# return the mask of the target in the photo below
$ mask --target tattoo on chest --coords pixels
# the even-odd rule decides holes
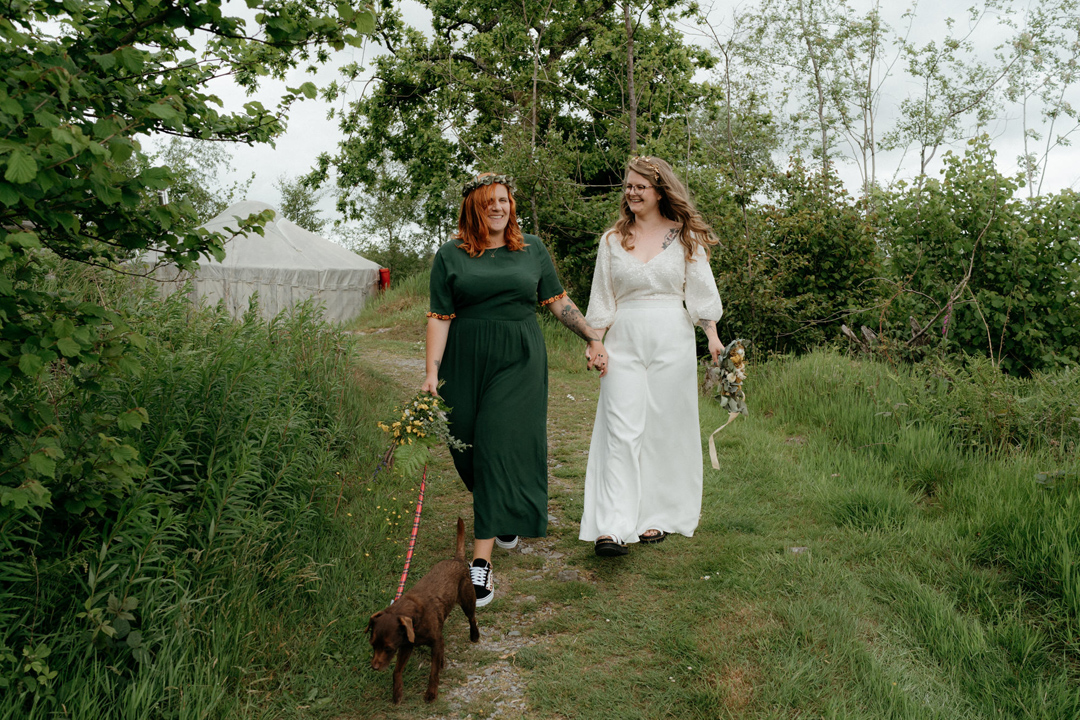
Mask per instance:
[[[679,228],[671,228],[668,232],[663,241],[662,246],[662,250],[666,249],[670,245],[678,239],[679,233]]]

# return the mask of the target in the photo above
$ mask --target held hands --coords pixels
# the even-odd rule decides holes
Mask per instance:
[[[605,376],[608,368],[609,356],[602,342],[597,340],[593,340],[588,343],[585,353],[587,360],[587,369],[590,370],[596,369],[599,373],[601,378]]]

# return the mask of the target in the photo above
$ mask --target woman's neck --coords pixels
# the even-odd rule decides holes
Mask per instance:
[[[635,216],[635,225],[647,231],[670,224],[670,221],[661,214],[658,209],[646,214],[639,214]]]
[[[494,248],[503,246],[506,244],[505,239],[505,229],[497,233],[489,233],[486,245],[487,248]]]

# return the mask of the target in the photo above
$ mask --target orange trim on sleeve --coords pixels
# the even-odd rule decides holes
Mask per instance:
[[[541,301],[540,304],[542,306],[546,306],[553,303],[562,298],[567,296],[567,294],[564,290],[564,292],[545,300]]]
[[[457,314],[444,315],[432,312],[427,312],[426,315],[429,318],[434,318],[444,320],[451,320],[455,318]]]

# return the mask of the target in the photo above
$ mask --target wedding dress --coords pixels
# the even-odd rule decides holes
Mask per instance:
[[[610,231],[601,238],[586,321],[593,328],[609,328],[604,341],[609,355],[608,371],[602,379],[586,472],[584,503],[579,539],[592,542],[600,535],[615,535],[624,542],[638,542],[638,535],[650,529],[692,536],[700,516],[703,471],[698,409],[697,378],[694,325],[700,320],[719,320],[724,309],[704,249],[697,246],[692,262],[687,262],[685,246],[675,241],[646,264],[624,249],[617,234]]]

